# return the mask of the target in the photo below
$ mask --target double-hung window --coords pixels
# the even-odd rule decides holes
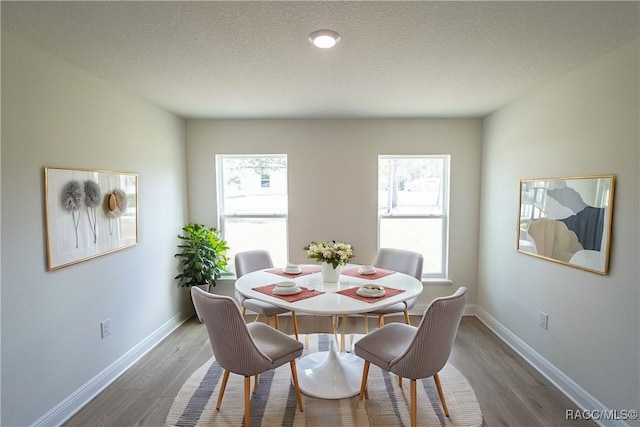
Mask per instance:
[[[216,155],[219,227],[230,248],[228,255],[232,260],[237,252],[256,249],[265,249],[269,251],[275,265],[285,265],[287,261],[288,200],[287,181],[287,155]],[[228,268],[233,271],[233,261]]]
[[[447,277],[449,173],[450,155],[428,155],[402,156],[380,155],[378,161],[378,247],[398,248],[421,252],[424,257],[423,278],[443,278]]]

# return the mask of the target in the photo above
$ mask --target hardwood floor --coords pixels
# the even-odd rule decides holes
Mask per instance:
[[[596,426],[592,421],[566,421],[565,411],[577,407],[499,339],[475,317],[463,317],[450,361],[468,380],[474,389],[483,412],[485,426]],[[205,326],[194,317],[183,324],[160,344],[64,424],[64,426],[107,426],[111,427],[138,426],[161,427],[175,396],[183,384],[192,373],[210,358],[212,354]],[[300,333],[331,332],[330,318],[298,315]],[[363,318],[351,317],[348,324],[348,331],[354,333],[364,333]],[[288,333],[293,333],[289,316],[280,316],[280,329]],[[378,321],[370,317],[369,327],[374,328]],[[411,322],[416,325],[419,321],[419,317],[412,315]],[[248,321],[253,321],[254,316],[247,316]]]

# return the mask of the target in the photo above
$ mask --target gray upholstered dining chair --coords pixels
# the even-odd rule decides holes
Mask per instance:
[[[434,379],[445,415],[449,417],[449,413],[438,374],[448,361],[462,316],[467,296],[467,287],[460,287],[453,295],[434,299],[424,312],[421,322],[417,327],[400,323],[390,323],[368,334],[355,343],[354,350],[356,355],[364,359],[364,365],[359,400],[367,397],[367,378],[371,362],[386,371],[411,380],[410,394],[411,398],[411,425],[416,426],[417,409],[416,380],[430,377]]]
[[[274,267],[271,257],[268,251],[264,250],[250,250],[237,253],[234,258],[234,262],[237,278],[254,271]],[[269,318],[274,317],[274,327],[279,330],[278,320],[277,316],[288,312],[288,310],[278,307],[270,303],[247,297],[236,291],[235,296],[242,308],[242,315],[245,315],[247,309],[257,313],[256,322],[261,315],[265,317],[268,325],[269,323]],[[297,319],[294,311],[291,310],[292,322],[296,339],[298,339],[298,330]]]
[[[422,254],[417,252],[407,250],[390,248],[380,248],[373,265],[378,268],[386,269],[395,271],[410,275],[421,281],[423,265],[424,258]],[[405,323],[410,324],[409,314],[408,311],[416,305],[417,297],[411,299],[371,312],[365,314],[365,325],[368,332],[367,315],[378,315],[378,327],[384,326],[384,316],[400,313],[404,314]]]
[[[298,381],[295,359],[301,356],[304,348],[302,343],[271,327],[259,322],[246,324],[241,314],[239,307],[233,298],[226,296],[211,294],[197,287],[191,287],[191,294],[193,302],[207,329],[211,345],[216,361],[224,370],[220,391],[216,406],[217,411],[220,408],[230,372],[244,376],[244,398],[245,412],[244,425],[249,427],[251,419],[250,412],[251,397],[250,386],[250,378],[278,367],[289,362],[299,411],[304,411]]]

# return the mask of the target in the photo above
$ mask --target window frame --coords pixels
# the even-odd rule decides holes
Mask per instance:
[[[288,171],[289,167],[287,154],[215,154],[216,180],[217,206],[217,218],[218,230],[226,241],[225,219],[250,219],[254,218],[261,219],[285,219],[285,238],[284,236],[285,251],[288,255],[289,235],[289,228],[288,213],[289,209],[288,202],[289,197],[288,178]],[[223,173],[223,161],[226,159],[237,159],[240,158],[262,158],[277,158],[284,159],[286,164],[286,190],[287,204],[285,212],[261,213],[254,213],[250,214],[238,213],[229,213],[225,212],[225,197]],[[235,271],[229,271],[229,274],[235,275]],[[232,259],[230,264],[233,264]]]
[[[443,180],[442,189],[443,194],[442,205],[442,214],[384,214],[380,212],[379,203],[378,198],[376,206],[377,212],[377,241],[378,251],[381,247],[381,220],[408,219],[442,219],[441,249],[442,247],[442,262],[440,268],[441,272],[437,273],[422,273],[422,279],[445,279],[448,277],[449,261],[449,233],[450,211],[450,171],[451,155],[447,154],[429,155],[424,154],[412,155],[387,155],[379,154],[377,168],[377,189],[379,198],[380,179],[380,161],[394,159],[402,160],[425,159],[443,159],[443,167],[442,176]]]

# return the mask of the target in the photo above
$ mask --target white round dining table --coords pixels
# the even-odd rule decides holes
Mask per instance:
[[[320,271],[309,274],[283,276],[272,271],[281,269],[276,268],[256,271],[244,275],[235,282],[236,291],[247,297],[261,300],[292,311],[325,316],[363,314],[419,296],[423,289],[422,283],[414,277],[403,273],[394,272],[383,277],[373,279],[363,275],[354,276],[341,274],[338,283],[324,282]],[[299,359],[297,363],[298,379],[301,391],[310,396],[328,399],[340,399],[354,396],[359,393],[363,362],[360,358],[349,352],[338,352],[336,341],[332,339],[329,351],[311,353]],[[297,301],[290,302],[277,296],[255,290],[255,288],[285,282],[296,282],[300,287],[319,291],[317,295]],[[339,293],[351,288],[358,288],[368,283],[373,283],[384,286],[388,290],[399,289],[403,292],[383,298],[372,298],[363,300]],[[349,264],[343,267],[343,271],[359,267],[357,265]],[[311,267],[307,265],[301,267]]]

